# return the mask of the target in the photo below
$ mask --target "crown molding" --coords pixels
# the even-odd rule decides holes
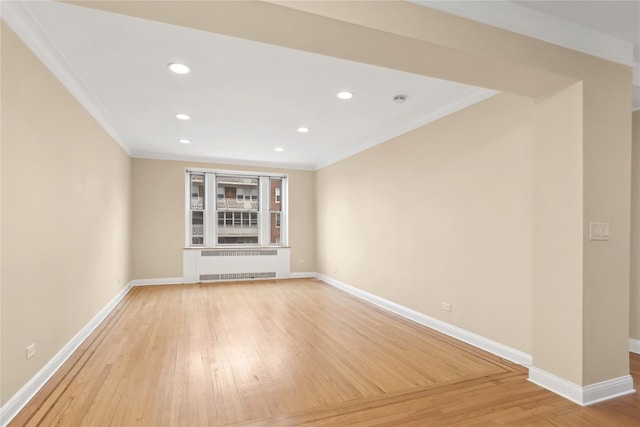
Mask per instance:
[[[249,160],[215,157],[204,155],[186,155],[170,153],[163,153],[152,151],[140,150],[136,150],[131,153],[131,157],[140,159],[159,160],[175,161],[192,162],[225,165],[281,169],[311,171],[316,170],[315,166],[311,164],[276,162]]]
[[[550,15],[507,1],[484,1],[480,2],[466,1],[461,2],[455,1],[407,0],[413,3],[469,19],[540,40],[615,62],[634,67],[634,46],[632,42],[620,39],[596,30],[559,17]]]
[[[33,14],[30,9],[27,1],[2,1],[2,18],[50,71],[115,141],[131,156],[131,151],[122,134],[112,123],[113,123],[105,109],[91,92],[87,85],[81,79]]]

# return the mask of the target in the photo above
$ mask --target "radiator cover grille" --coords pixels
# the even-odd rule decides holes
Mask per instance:
[[[224,257],[235,256],[277,256],[279,252],[275,249],[259,249],[255,250],[201,250],[201,256],[220,256]]]
[[[255,273],[233,273],[211,274],[201,274],[199,277],[201,281],[224,280],[254,279],[276,278],[276,272],[257,272]]]

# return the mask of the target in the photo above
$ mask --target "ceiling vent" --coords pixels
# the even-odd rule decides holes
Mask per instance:
[[[393,98],[393,102],[397,104],[401,104],[405,103],[407,97],[404,95],[398,95]]]

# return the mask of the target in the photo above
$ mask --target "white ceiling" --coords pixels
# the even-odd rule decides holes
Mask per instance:
[[[306,169],[319,168],[496,94],[488,90],[333,58],[56,2],[2,2],[3,17],[101,124],[131,155],[138,157],[213,161],[234,164],[270,165]],[[635,81],[637,96],[634,107],[640,107],[640,1],[442,1],[412,0],[418,4],[439,9],[620,62],[636,65]],[[194,71],[185,77],[170,73],[166,67],[169,62],[185,62]],[[355,95],[351,101],[339,101],[334,95],[341,90],[353,91]],[[192,120],[185,122],[174,119],[177,112],[191,114]],[[400,94],[408,96],[405,104],[395,104],[391,99]],[[306,135],[295,131],[300,125],[311,129]],[[182,138],[191,139],[188,145],[177,143]]]
[[[212,33],[55,2],[31,2],[25,4],[30,15],[29,32],[34,33],[36,24],[43,33],[39,43],[48,43],[46,50],[65,66],[70,78],[80,82],[90,109],[102,119],[132,155],[138,157],[216,161],[228,163],[275,165],[314,170],[494,95],[494,91],[363,64],[230,37]],[[193,69],[189,75],[175,75],[166,68],[171,62],[185,63]],[[353,100],[337,100],[336,93],[344,90],[354,92]],[[187,113],[193,118],[188,121],[176,120],[175,113]],[[404,105],[392,102],[395,95],[406,95]],[[295,130],[302,125],[311,130],[304,135]],[[192,142],[187,145],[177,142],[183,137]]]

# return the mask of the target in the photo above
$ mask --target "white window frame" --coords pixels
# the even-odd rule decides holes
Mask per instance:
[[[288,175],[286,174],[197,168],[185,168],[185,247],[252,247],[287,246],[288,242]],[[218,230],[218,210],[217,206],[218,194],[216,179],[220,175],[235,175],[259,178],[258,193],[259,208],[257,214],[257,223],[259,232],[257,245],[227,244],[218,244],[217,234]],[[193,245],[191,241],[191,185],[190,178],[191,174],[205,174],[204,225],[204,245]],[[280,243],[270,243],[270,181],[271,177],[281,179],[280,197],[277,203],[281,203],[280,218]]]

